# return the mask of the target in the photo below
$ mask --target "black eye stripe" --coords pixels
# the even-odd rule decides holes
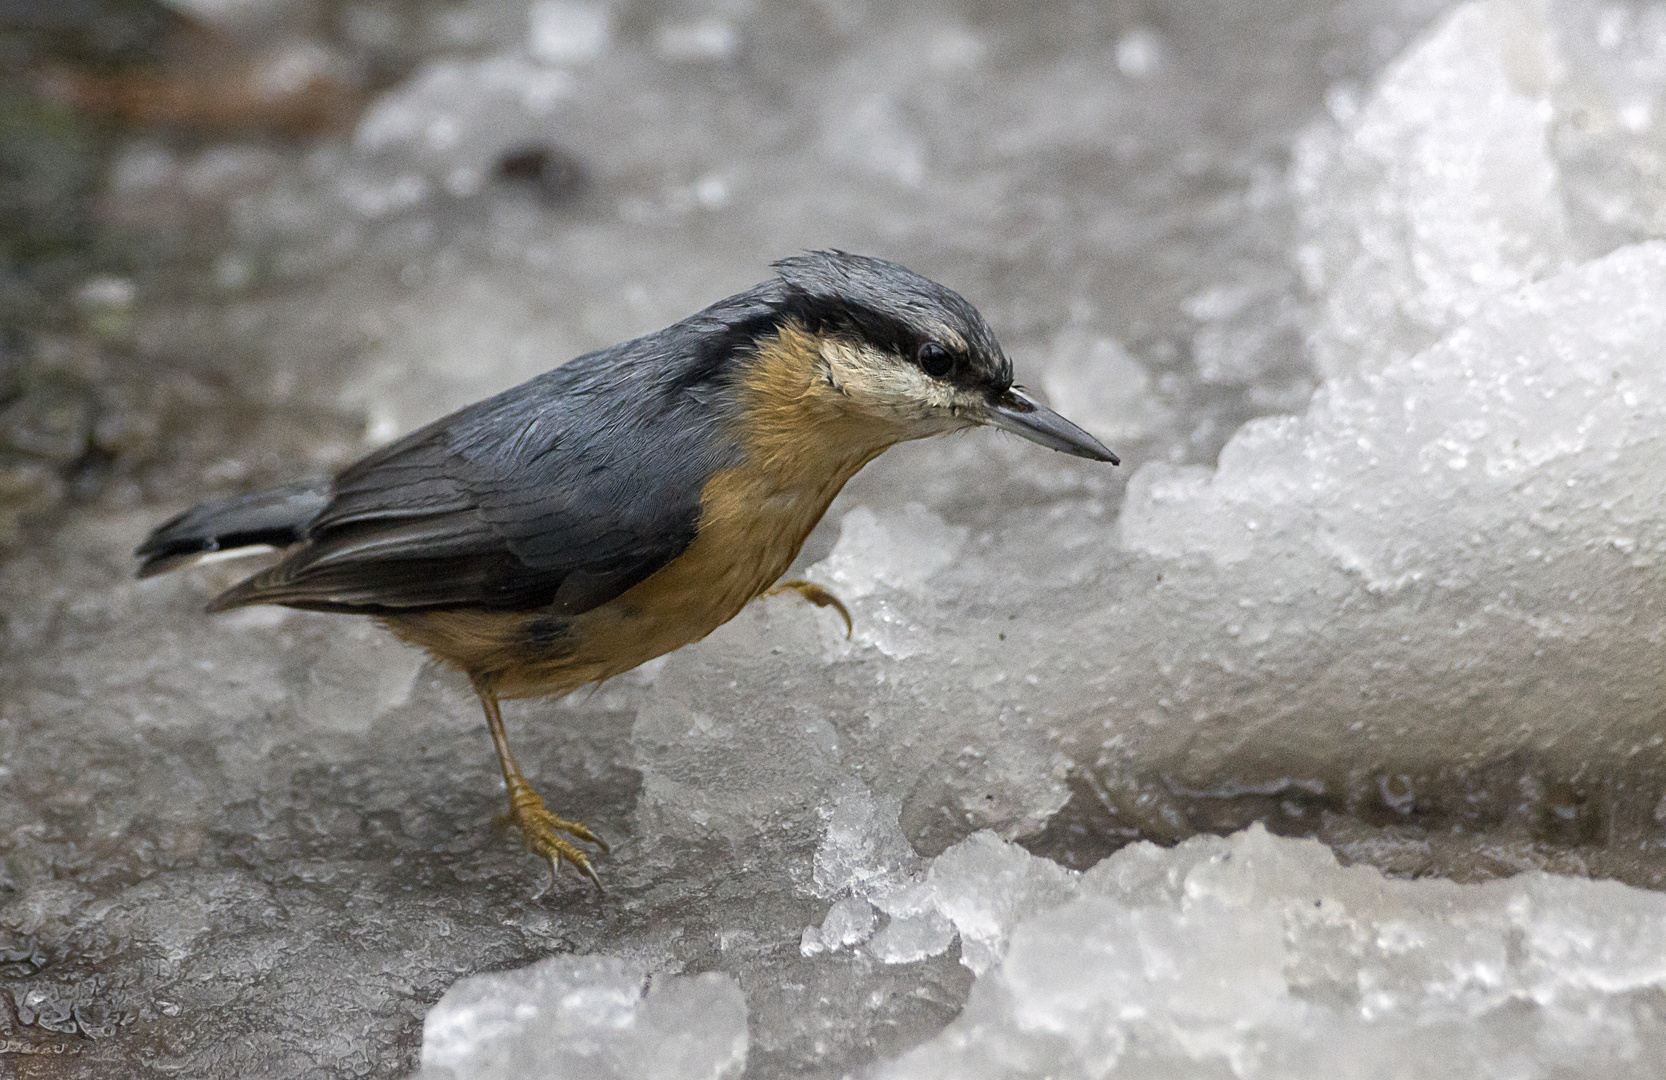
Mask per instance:
[[[906,359],[933,378],[940,378],[966,389],[988,393],[1003,392],[1011,381],[1011,368],[992,341],[989,350],[995,359],[986,365],[976,344],[970,352],[944,345],[892,315],[846,298],[812,295],[793,288],[775,303],[773,312],[749,339],[787,320],[813,333],[835,335],[853,339]],[[939,374],[921,363],[920,350],[928,344],[948,352],[951,364]],[[977,313],[971,312],[969,318],[975,321]]]
[[[822,297],[794,294],[782,305],[781,312],[799,322],[811,332],[846,335],[903,355],[911,355],[919,342],[918,336],[901,322],[879,311],[858,304]]]

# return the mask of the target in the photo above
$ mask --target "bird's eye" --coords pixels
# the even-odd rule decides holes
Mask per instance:
[[[954,357],[946,348],[934,341],[928,341],[918,347],[915,357],[916,363],[929,377],[940,378],[948,374],[954,366]]]

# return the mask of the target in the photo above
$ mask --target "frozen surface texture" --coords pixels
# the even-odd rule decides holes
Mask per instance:
[[[1346,84],[1333,89],[1326,102],[1336,122],[1317,125],[1298,142],[1291,180],[1300,199],[1302,273],[1318,304],[1310,348],[1321,375],[1336,376],[1369,370],[1415,353],[1475,313],[1488,298],[1629,242],[1666,235],[1666,191],[1658,180],[1664,143],[1657,118],[1666,101],[1666,24],[1655,4],[1598,4],[1585,0],[1487,0],[1458,7],[1388,67],[1367,93]]]
[[[1343,868],[1321,843],[1275,838],[1258,826],[1226,838],[1196,838],[1168,851],[1135,844],[1077,876],[981,833],[939,857],[938,864],[976,844],[988,863],[1004,848],[1002,873],[938,885],[939,905],[975,907],[1005,943],[1004,956],[975,984],[963,1013],[943,1033],[873,1073],[876,1078],[1209,1077],[1535,1078],[1586,1075],[1649,1077],[1665,1068],[1666,896],[1609,882],[1594,883],[1536,873],[1484,884],[1390,880],[1368,867]],[[1062,878],[1051,889],[1014,898],[1010,882],[1025,871]]]
[[[71,488],[102,466],[115,477],[49,537],[0,563],[0,1066],[28,1077],[621,1076],[1656,1076],[1663,1061],[1661,902],[1666,876],[1666,731],[1661,730],[1666,297],[1665,24],[1648,4],[1372,2],[772,5],[480,0],[432,5],[349,4],[314,25],[301,4],[268,21],[243,2],[181,4],[280,50],[309,34],[387,76],[352,125],[304,144],[123,137],[100,210],[120,227],[164,237],[130,275],[76,282],[72,305],[119,390],[82,409],[56,385],[0,386],[1,475]],[[372,445],[586,350],[654,329],[763,276],[770,257],[824,245],[895,257],[961,290],[985,311],[1026,382],[1125,453],[1122,471],[1062,457],[992,432],[898,448],[851,483],[795,568],[849,603],[856,629],[790,595],[762,600],[706,640],[585,695],[506,710],[516,754],[554,810],[581,817],[611,842],[603,896],[569,877],[541,896],[541,869],[491,826],[503,789],[468,687],[361,621],[267,609],[207,619],[202,603],[252,565],[219,564],[138,583],[129,552],[150,525],[197,500],[334,469]]]
[[[1551,91],[1555,110],[1550,138],[1560,167],[1560,184],[1573,237],[1583,254],[1599,253],[1626,242],[1666,235],[1666,140],[1661,121],[1666,114],[1666,14],[1658,5],[1642,3],[1559,2],[1549,8],[1559,61]]]
[[[1413,354],[1474,313],[1487,298],[1551,273],[1568,259],[1567,232],[1549,140],[1552,112],[1549,95],[1556,64],[1546,4],[1535,0],[1489,0],[1460,7],[1386,70],[1362,105],[1341,93],[1330,100],[1340,126],[1320,128],[1300,144],[1294,176],[1311,240],[1302,251],[1309,284],[1321,297],[1321,318],[1311,346],[1322,374],[1335,377]]]
[[[639,1080],[722,1080],[742,1075],[747,1058],[746,1003],[733,977],[720,974],[651,977],[644,967],[605,957],[557,956],[518,971],[470,977],[454,985],[429,1012],[424,1024],[421,1080],[515,1080],[522,1077]]]
[[[1118,525],[1123,546],[1163,563],[1163,581],[1111,617],[1118,624],[1174,628],[1105,666],[1123,709],[1150,724],[1137,755],[1147,760],[1167,741],[1201,777],[1229,756],[1239,771],[1248,738],[1282,770],[1310,754],[1314,764],[1384,760],[1420,772],[1457,757],[1492,761],[1524,749],[1598,767],[1638,755],[1657,732],[1666,613],[1656,582],[1666,536],[1666,474],[1658,466],[1666,425],[1666,372],[1660,361],[1666,315],[1654,301],[1666,287],[1666,244],[1628,248],[1494,300],[1436,346],[1369,376],[1326,383],[1305,417],[1252,421],[1226,446],[1218,470],[1151,465],[1134,478]]]

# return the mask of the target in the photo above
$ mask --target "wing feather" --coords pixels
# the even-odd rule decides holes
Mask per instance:
[[[389,613],[424,608],[459,607],[522,610],[552,606],[577,615],[617,596],[680,554],[695,537],[705,480],[739,459],[721,394],[695,391],[667,359],[679,327],[585,357],[423,428],[342,472],[329,502],[307,528],[306,542],[283,561],[216,598],[216,610],[265,602],[319,610]]]

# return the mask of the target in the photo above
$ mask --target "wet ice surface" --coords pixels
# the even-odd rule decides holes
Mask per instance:
[[[931,883],[935,901],[967,933],[998,942],[999,963],[977,981],[962,1014],[946,1030],[873,1074],[885,1078],[1173,1076],[1545,1077],[1567,1075],[1657,1075],[1663,1064],[1666,898],[1657,893],[1533,872],[1485,884],[1388,880],[1371,867],[1343,868],[1314,840],[1278,840],[1257,826],[1229,837],[1192,839],[1167,852],[1144,843],[1128,847],[1079,876],[980,832],[939,858],[931,876],[954,854],[970,866]]]
[[[425,1023],[423,1058],[430,1073],[504,1078],[561,1075],[631,1078],[740,1076],[745,1066],[747,1043],[746,1003],[733,977],[715,971],[693,976],[655,976],[642,964],[631,965],[617,958],[557,956],[514,972],[470,977],[455,984],[432,1010]]]
[[[253,429],[201,454],[199,486],[165,505],[97,505],[6,565],[0,721],[0,962],[4,1063],[39,1075],[726,1076],[844,1075],[1337,1075],[1349,1053],[1362,1075],[1657,1075],[1666,1042],[1661,1016],[1661,877],[1660,611],[1663,249],[1661,27],[1652,7],[1491,2],[1436,19],[1442,4],[1170,5],[1144,11],[841,5],[797,11],[539,2],[435,11],[397,46],[427,59],[370,105],[352,132],[305,149],[132,141],[112,170],[109,212],[126,220],[223,213],[182,264],[143,279],[117,332],[128,348],[286,417],[346,416],[374,443],[588,349],[654,328],[759,277],[768,257],[824,244],[894,256],[962,290],[987,313],[1026,380],[1126,455],[1116,472],[986,433],[893,451],[855,481],[811,542],[802,569],[851,604],[856,630],[790,596],[763,600],[704,642],[586,696],[507,710],[516,753],[550,803],[614,841],[603,897],[570,877],[542,898],[538,866],[489,826],[502,786],[467,686],[360,622],[277,610],[199,615],[235,563],[135,583],[127,552],[151,524],[191,501],[288,474],[318,474],[356,451],[324,420],[307,448]],[[499,174],[499,154],[550,140],[585,163],[582,184]],[[368,6],[343,33],[394,33]],[[1457,885],[1535,868],[1567,874]]]

